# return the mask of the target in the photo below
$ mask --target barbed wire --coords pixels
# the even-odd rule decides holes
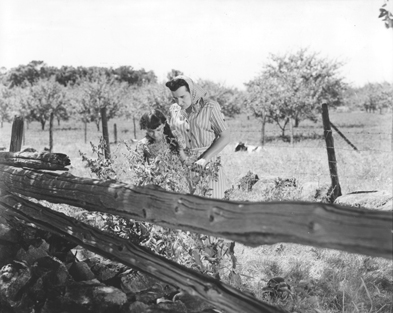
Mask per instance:
[[[262,148],[277,148],[294,149],[298,149],[300,150],[307,149],[326,150],[327,148],[330,149],[338,150],[351,151],[356,152],[354,149],[338,147],[337,146],[333,147],[325,147],[327,146],[319,147],[313,147],[305,145],[299,146],[293,145],[292,147],[290,144],[286,145],[275,145],[277,144],[272,145],[264,144],[266,145]],[[358,149],[357,153],[358,152],[369,152],[388,153],[392,153],[392,151],[390,150],[384,150],[368,148],[366,149]],[[322,142],[321,145],[323,144]]]
[[[288,171],[274,171],[274,173],[266,172],[258,172],[256,173],[257,175],[262,177],[267,176],[283,176],[284,178],[299,177],[314,177],[318,179],[318,181],[325,181],[329,183],[330,183],[331,176],[339,178],[340,181],[343,181],[353,179],[357,179],[361,178],[361,175],[349,175],[344,173],[346,172],[339,169],[341,168],[338,168],[338,174],[336,175],[331,175],[327,169],[326,173],[314,174],[310,172]]]
[[[346,134],[350,133],[353,134],[370,135],[368,136],[380,135],[393,136],[392,132],[372,132],[356,131],[358,132],[350,131],[345,131]],[[253,133],[258,132],[256,133],[261,133],[263,132],[259,129],[251,130],[253,129],[248,130],[231,128],[231,132],[242,133]],[[310,131],[304,132],[299,132],[300,133],[296,133],[295,136],[297,135],[308,134],[317,134],[317,132]],[[278,135],[279,131],[274,131],[268,130],[270,131],[265,131],[265,134],[274,134],[279,137],[282,135]],[[323,129],[319,129],[321,133],[322,136],[324,131]],[[288,135],[289,134],[285,135],[288,136]]]

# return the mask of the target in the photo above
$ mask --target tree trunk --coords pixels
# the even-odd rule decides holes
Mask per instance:
[[[52,111],[50,115],[49,126],[49,152],[52,153],[53,149],[53,126],[54,114]]]
[[[298,117],[295,118],[295,123],[294,127],[297,128],[299,127],[300,121]]]
[[[58,116],[57,120],[58,122],[58,126],[60,126],[60,118]]]
[[[293,119],[291,118],[289,118],[289,122],[290,134],[290,145],[293,146],[294,142],[294,134],[293,123]]]
[[[133,117],[133,121],[134,135],[134,139],[138,138],[137,137],[136,132],[136,119],[137,118]]]
[[[282,132],[282,136],[281,134],[283,141],[285,137],[285,130],[289,120],[289,118],[286,118],[285,122],[284,123],[283,127],[281,127]]]
[[[100,122],[102,121],[98,120],[96,121],[95,121],[98,133],[100,130]]]
[[[117,143],[117,126],[115,122],[114,127],[114,141],[116,145]]]
[[[42,129],[43,132],[45,130],[45,126],[46,122],[45,120],[41,118],[40,120]]]
[[[106,111],[106,107],[104,107],[100,110],[101,114],[102,126],[103,137],[106,145],[105,150],[105,157],[106,159],[110,159],[110,144],[109,137],[107,120]]]
[[[265,144],[265,132],[266,120],[266,116],[267,115],[263,116],[262,120],[261,135],[261,146],[263,147]]]

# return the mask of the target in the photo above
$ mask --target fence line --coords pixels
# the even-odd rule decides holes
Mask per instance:
[[[296,146],[294,145],[292,146],[288,144],[287,146],[279,145],[271,145],[265,144],[264,148],[268,149],[269,148],[276,148],[295,149],[301,149],[299,150],[308,149],[315,149],[319,150],[320,149],[324,150],[326,147],[327,146],[320,147],[300,146]],[[358,149],[359,152],[367,152],[371,151],[374,152],[387,153],[391,153],[391,150],[387,150],[371,149],[371,148],[366,150],[364,149]],[[354,149],[343,148],[339,147],[340,148],[334,147],[337,150],[352,151],[353,153]]]
[[[348,133],[355,134],[367,135],[372,136],[380,134],[381,135],[391,136],[393,134],[390,132],[373,132],[355,131],[351,131],[347,130],[344,132]],[[233,131],[241,133],[243,132],[246,133],[262,133],[260,129],[251,130],[253,129],[247,130],[246,130],[242,128],[239,129],[231,128],[232,133]],[[265,130],[265,134],[270,133],[275,135],[279,137],[280,136],[279,132],[281,132],[279,130],[275,131],[268,130],[270,131]],[[299,133],[295,133],[295,135],[300,135],[304,133],[304,132],[299,131]],[[318,132],[313,132],[310,130],[306,132],[309,133],[314,134]],[[317,128],[315,128],[316,130],[321,131],[321,129]],[[285,132],[288,133],[288,131]]]
[[[391,212],[330,204],[292,201],[272,202],[227,201],[171,192],[155,186],[138,187],[116,182],[74,176],[66,172],[70,159],[63,154],[42,153],[31,155],[27,153],[0,152],[0,195],[0,208],[2,215],[11,218],[15,216],[44,229],[62,235],[92,251],[116,260],[171,284],[182,287],[187,291],[228,312],[247,312],[280,313],[284,311],[264,303],[208,276],[203,275],[150,253],[140,247],[79,222],[71,217],[53,211],[49,208],[25,199],[29,197],[46,201],[79,207],[86,210],[114,214],[124,218],[147,222],[170,228],[181,229],[228,239],[250,246],[288,242],[340,250],[391,259],[393,250],[391,232]],[[63,170],[61,174],[49,170]]]

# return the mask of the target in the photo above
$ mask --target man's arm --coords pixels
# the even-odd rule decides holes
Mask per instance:
[[[203,166],[222,151],[228,144],[230,141],[231,136],[230,134],[230,130],[228,129],[220,133],[216,138],[211,145],[199,158],[197,162],[195,162],[195,163]],[[205,162],[200,162],[201,158],[205,160]]]

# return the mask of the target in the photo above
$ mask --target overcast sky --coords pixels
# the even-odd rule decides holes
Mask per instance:
[[[0,0],[0,67],[10,68],[36,60],[43,60],[47,65],[59,67],[63,65],[82,66],[112,66],[129,65],[137,69],[153,70],[161,82],[172,68],[180,70],[194,79],[203,78],[240,88],[259,73],[270,53],[277,54],[292,53],[304,47],[325,57],[344,62],[342,74],[349,82],[358,87],[368,82],[393,81],[393,29],[387,29],[378,17],[383,0],[189,0],[33,0]]]

